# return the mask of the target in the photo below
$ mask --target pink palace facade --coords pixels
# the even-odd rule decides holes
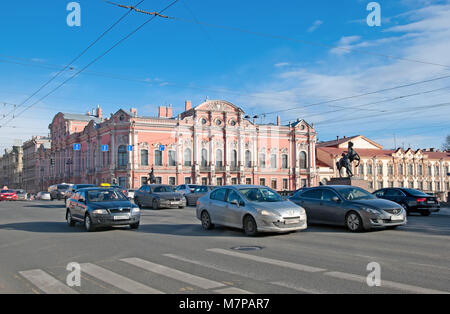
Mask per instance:
[[[126,188],[139,188],[147,179],[152,166],[158,183],[175,185],[187,183],[218,185],[239,184],[259,184],[269,186],[277,190],[293,190],[300,187],[319,184],[316,172],[315,155],[316,131],[302,119],[288,125],[280,125],[280,117],[274,124],[256,124],[246,116],[242,109],[229,102],[221,100],[207,100],[194,108],[188,100],[185,104],[185,111],[173,117],[172,107],[160,106],[156,117],[138,116],[136,108],[126,111],[121,109],[107,118],[103,117],[101,108],[97,107],[97,111],[85,115],[58,113],[49,126],[52,144],[49,152],[41,155],[41,163],[49,166],[44,179],[48,185],[62,182],[71,183],[116,183]]]

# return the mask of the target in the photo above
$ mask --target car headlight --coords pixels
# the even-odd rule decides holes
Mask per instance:
[[[104,209],[96,209],[95,211],[94,209],[92,213],[97,215],[101,215],[108,214],[108,211]]]
[[[266,210],[261,210],[260,209],[259,214],[263,216],[276,217],[280,217],[280,215],[274,212]]]
[[[366,207],[362,207],[361,209],[369,213],[372,213],[376,215],[381,215],[381,212],[380,211],[373,208]]]
[[[138,207],[133,207],[132,210],[132,214],[136,214],[140,213],[140,208]]]

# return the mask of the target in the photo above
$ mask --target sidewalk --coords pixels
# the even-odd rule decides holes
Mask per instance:
[[[444,205],[441,204],[441,206],[440,211],[436,214],[446,215],[450,216],[450,206],[446,204]]]

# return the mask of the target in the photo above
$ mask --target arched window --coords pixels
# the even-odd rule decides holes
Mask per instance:
[[[232,150],[231,152],[230,161],[230,165],[232,168],[236,168],[237,166],[237,152],[236,150]]]
[[[259,156],[259,167],[262,168],[266,168],[266,157],[264,153],[260,153]]]
[[[223,166],[223,154],[221,149],[217,149],[216,152],[216,167],[218,168],[222,168]]]
[[[121,167],[127,166],[128,161],[128,157],[127,150],[125,145],[120,145],[118,148],[118,166]]]
[[[203,167],[207,167],[208,163],[208,154],[206,149],[202,149],[201,154],[201,166]]]
[[[168,153],[168,165],[171,166],[176,166],[176,151],[172,150],[169,150]]]
[[[143,148],[140,152],[140,162],[141,166],[148,166],[148,150],[144,149]]]
[[[192,165],[191,153],[191,149],[190,148],[186,148],[184,151],[184,166],[191,167]]]
[[[247,168],[251,168],[252,166],[251,154],[250,150],[246,150],[245,155],[245,167]]]
[[[157,166],[161,166],[163,165],[162,158],[162,151],[158,150],[155,150],[154,153],[154,165]]]
[[[281,160],[282,164],[282,166],[281,164],[282,169],[287,169],[288,167],[288,155],[286,154],[282,154],[282,162]]]
[[[307,156],[306,152],[302,151],[301,153],[300,151],[299,158],[299,163],[300,169],[306,169],[307,167]]]
[[[271,154],[270,159],[270,165],[272,169],[276,169],[277,167],[277,155],[275,154]]]

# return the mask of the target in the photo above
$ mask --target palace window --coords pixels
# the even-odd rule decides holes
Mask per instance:
[[[281,164],[282,169],[288,169],[288,155],[286,154],[282,154],[281,158],[282,166]]]
[[[299,165],[300,169],[306,169],[307,167],[307,156],[306,152],[302,152],[304,151],[300,152],[299,157]]]
[[[409,164],[408,167],[408,173],[409,175],[413,175],[413,164]]]
[[[262,168],[266,168],[266,157],[264,153],[260,153],[259,156],[259,167]]]
[[[206,149],[202,149],[201,152],[201,167],[207,167],[208,163],[208,154]]]
[[[230,165],[232,169],[236,169],[237,167],[237,152],[236,150],[232,150],[231,152],[230,161]]]
[[[246,150],[245,155],[245,167],[247,168],[251,168],[252,164],[251,158],[251,154],[250,150]]]
[[[141,166],[148,166],[148,150],[144,149],[143,148],[140,152]]]
[[[276,169],[277,167],[277,155],[275,154],[271,154],[270,160],[270,164],[272,169]]]
[[[168,165],[171,166],[176,166],[176,152],[173,150],[169,150],[168,153]]]
[[[122,145],[118,147],[118,166],[121,167],[126,166],[128,162],[128,155],[127,150],[125,145]]]
[[[155,150],[154,153],[154,165],[157,166],[161,166],[163,165],[162,156],[162,151],[158,150]]]
[[[403,164],[399,164],[398,167],[398,173],[399,175],[403,175]]]
[[[193,166],[192,165],[191,153],[191,149],[190,148],[186,148],[184,151],[184,166],[189,167]]]
[[[223,166],[223,154],[221,149],[217,149],[216,152],[216,167],[218,168],[222,168]]]

